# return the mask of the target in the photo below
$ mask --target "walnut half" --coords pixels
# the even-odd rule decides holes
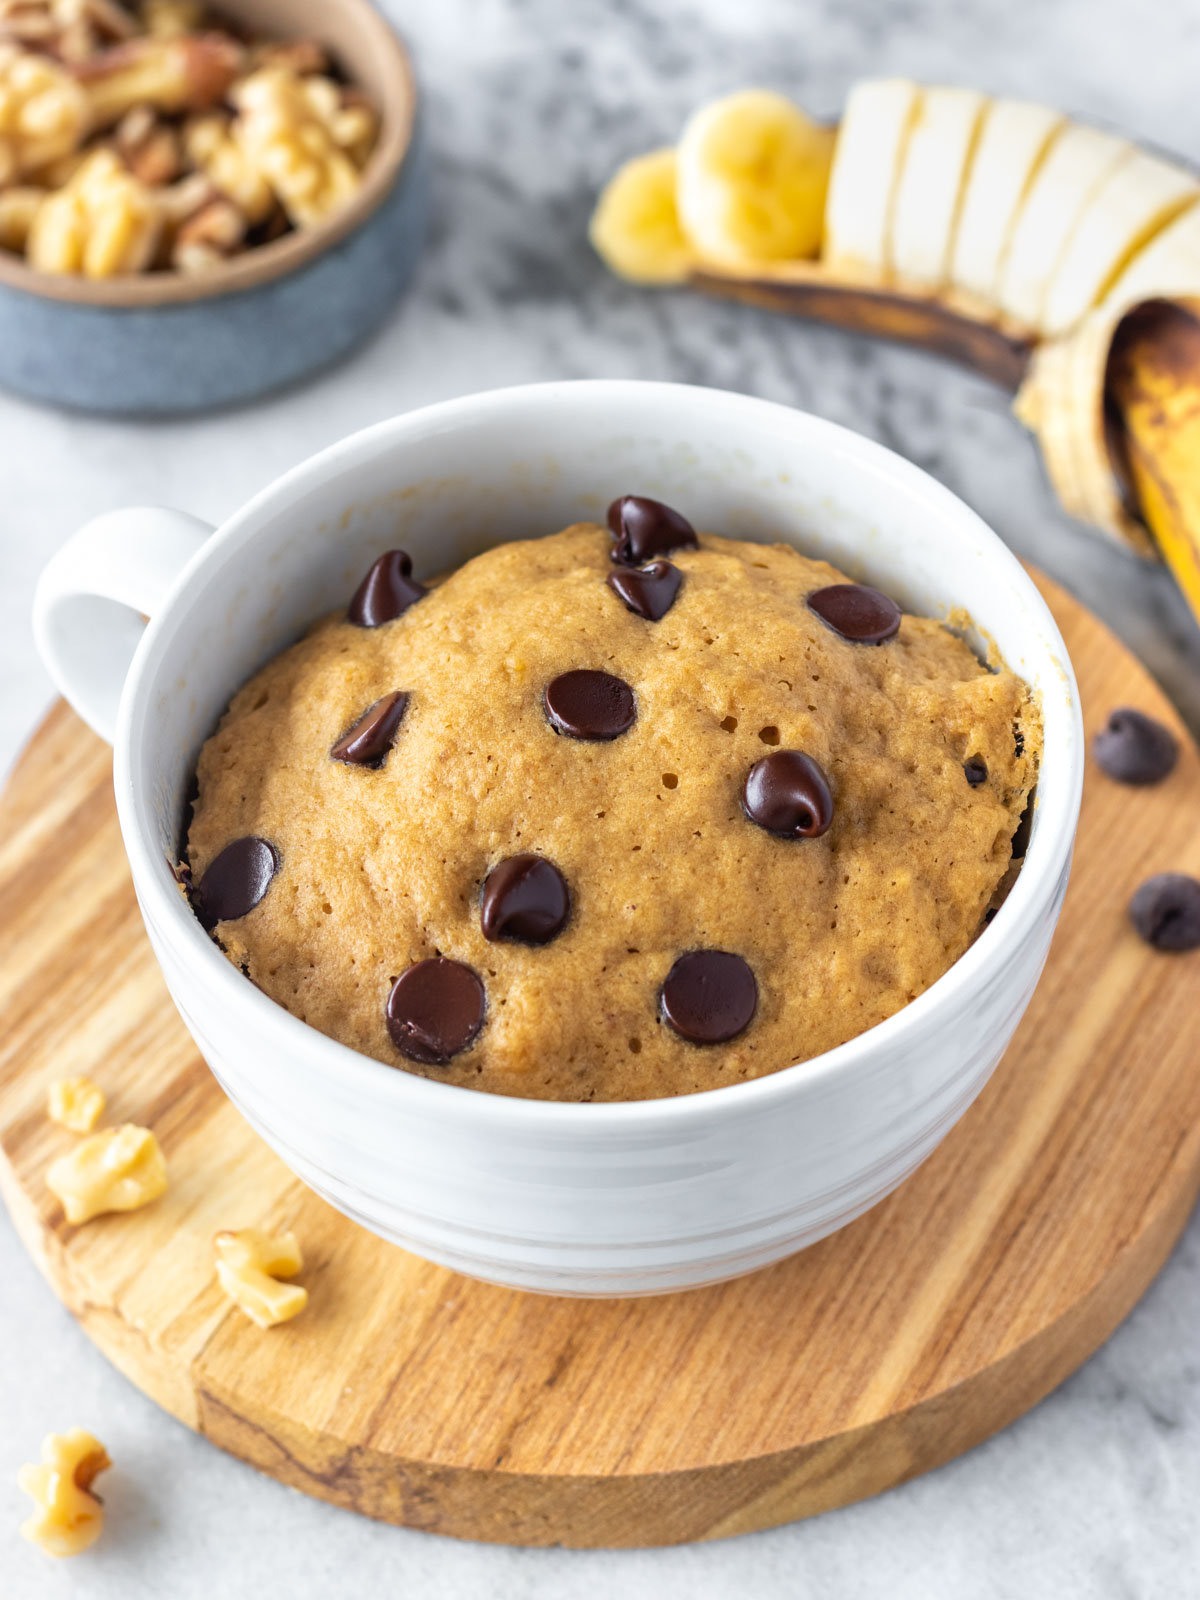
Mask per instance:
[[[102,1503],[90,1488],[97,1475],[112,1466],[104,1446],[85,1430],[77,1429],[64,1434],[49,1434],[43,1442],[40,1463],[22,1466],[18,1478],[19,1487],[33,1498],[35,1510],[21,1528],[22,1535],[53,1557],[70,1557],[88,1548],[99,1537],[103,1523]]]
[[[290,1278],[302,1269],[303,1259],[294,1232],[273,1235],[257,1228],[235,1231],[224,1231],[215,1235],[216,1274],[222,1289],[259,1327],[267,1328],[294,1317],[307,1306],[307,1291],[299,1285],[277,1282],[279,1278]]]
[[[52,1163],[46,1174],[47,1187],[61,1200],[68,1223],[79,1224],[105,1213],[138,1209],[159,1197],[168,1187],[165,1159],[153,1133],[145,1128],[127,1124],[89,1135],[67,1154]]]

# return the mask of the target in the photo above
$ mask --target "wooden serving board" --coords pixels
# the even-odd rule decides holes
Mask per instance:
[[[789,1261],[728,1285],[665,1298],[609,1302],[542,1299],[479,1284],[405,1254],[349,1222],[297,1183],[221,1095],[172,1008],[143,934],[115,821],[108,752],[63,705],[51,712],[16,769],[0,811],[0,1176],[17,1228],[55,1290],[117,1367],[179,1418],[286,1484],[376,1517],[446,1534],[510,1543],[625,1547],[718,1537],[773,1525],[870,1495],[946,1461],[1022,1414],[1079,1365],[1125,1316],[1158,1270],[1187,1218],[1200,1182],[1200,1087],[1194,1023],[1200,1011],[1200,955],[1158,955],[1134,937],[1124,913],[1131,890],[1153,870],[1200,871],[1200,760],[1169,705],[1137,662],[1064,592],[1044,584],[1079,671],[1089,732],[1115,704],[1136,704],[1168,722],[1185,738],[1180,768],[1157,789],[1132,791],[1089,771],[1073,882],[1046,972],[1024,1023],[988,1089],[920,1172],[864,1218]],[[152,1208],[70,1229],[42,1180],[46,1165],[73,1140],[43,1115],[48,1081],[85,1071],[108,1091],[111,1118],[151,1125],[167,1153],[172,1187]],[[293,1323],[262,1333],[227,1303],[213,1281],[211,1238],[220,1227],[293,1226],[304,1246],[310,1307]]]

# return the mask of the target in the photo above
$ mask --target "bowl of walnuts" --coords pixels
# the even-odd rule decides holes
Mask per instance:
[[[367,0],[234,0],[220,10],[202,0],[0,0],[0,384],[35,398],[80,409],[129,414],[181,413],[249,399],[330,363],[367,337],[385,317],[411,276],[425,236],[427,174],[412,67],[402,43]]]

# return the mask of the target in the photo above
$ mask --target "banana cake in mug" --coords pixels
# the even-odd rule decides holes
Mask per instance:
[[[598,524],[493,548],[426,587],[399,549],[379,557],[350,601],[269,662],[237,693],[202,752],[180,876],[198,915],[232,963],[271,998],[322,1032],[391,1066],[492,1093],[572,1101],[622,1101],[693,1093],[768,1074],[837,1046],[890,1016],[930,986],[973,942],[1011,875],[1014,838],[1037,777],[1042,721],[1028,686],[1004,666],[985,666],[949,625],[903,612],[892,598],[786,546],[697,534],[683,515],[653,500],[624,495]]]

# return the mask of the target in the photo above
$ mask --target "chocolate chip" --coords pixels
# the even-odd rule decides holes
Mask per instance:
[[[500,862],[488,875],[484,883],[481,898],[481,920],[483,935],[490,941],[509,940],[543,946],[557,936],[566,924],[570,907],[569,891],[563,875],[551,861],[535,854],[520,854]]]
[[[1173,733],[1162,723],[1135,709],[1124,707],[1112,711],[1104,728],[1094,736],[1092,749],[1097,764],[1106,775],[1122,783],[1141,786],[1158,783],[1172,771],[1178,758],[1179,744]]]
[[[828,586],[808,595],[807,605],[831,628],[850,642],[869,644],[882,643],[896,634],[900,626],[902,612],[890,597],[869,586],[848,583]]]
[[[648,621],[655,622],[661,619],[672,606],[679,592],[683,579],[681,571],[664,558],[639,568],[619,568],[608,575],[607,582],[609,586],[632,612]]]
[[[603,741],[615,739],[633,724],[636,714],[636,703],[632,689],[624,680],[602,671],[576,668],[557,677],[545,687],[543,698],[546,715],[557,733],[584,740]]]
[[[1180,873],[1165,873],[1151,877],[1138,888],[1129,903],[1129,914],[1135,928],[1144,940],[1158,950],[1173,952],[1187,951],[1200,947],[1200,880]]]
[[[470,967],[441,956],[416,962],[395,979],[386,1004],[386,1025],[394,1045],[409,1058],[429,1065],[443,1065],[469,1045],[481,1027],[485,1009],[485,991],[479,978]]]
[[[382,766],[393,744],[396,733],[405,713],[409,697],[405,692],[395,691],[375,702],[333,746],[330,753],[332,758],[340,762],[378,769]]]
[[[725,1042],[739,1035],[750,1023],[757,1005],[757,984],[751,969],[740,956],[718,950],[699,950],[684,954],[675,961],[661,989],[662,1012],[672,1028],[691,1043],[704,1044]]]
[[[818,837],[827,831],[833,819],[833,801],[827,778],[819,764],[804,752],[791,749],[779,749],[761,759],[750,768],[743,789],[743,807],[748,819],[772,834],[788,839]]]
[[[254,836],[245,836],[231,842],[210,862],[193,894],[193,904],[199,919],[208,932],[220,922],[239,919],[260,903],[280,865],[280,854],[267,840]]]
[[[985,783],[988,777],[988,770],[985,760],[977,755],[966,759],[963,768],[966,780],[971,787],[978,787]]]
[[[627,565],[638,565],[682,547],[698,547],[698,541],[694,528],[683,516],[661,502],[641,496],[627,495],[614,500],[607,510],[607,523],[614,536],[612,559]]]
[[[348,621],[358,626],[373,628],[395,619],[428,592],[426,587],[411,578],[412,561],[405,551],[397,549],[386,552],[376,560],[355,592],[347,611]]]

